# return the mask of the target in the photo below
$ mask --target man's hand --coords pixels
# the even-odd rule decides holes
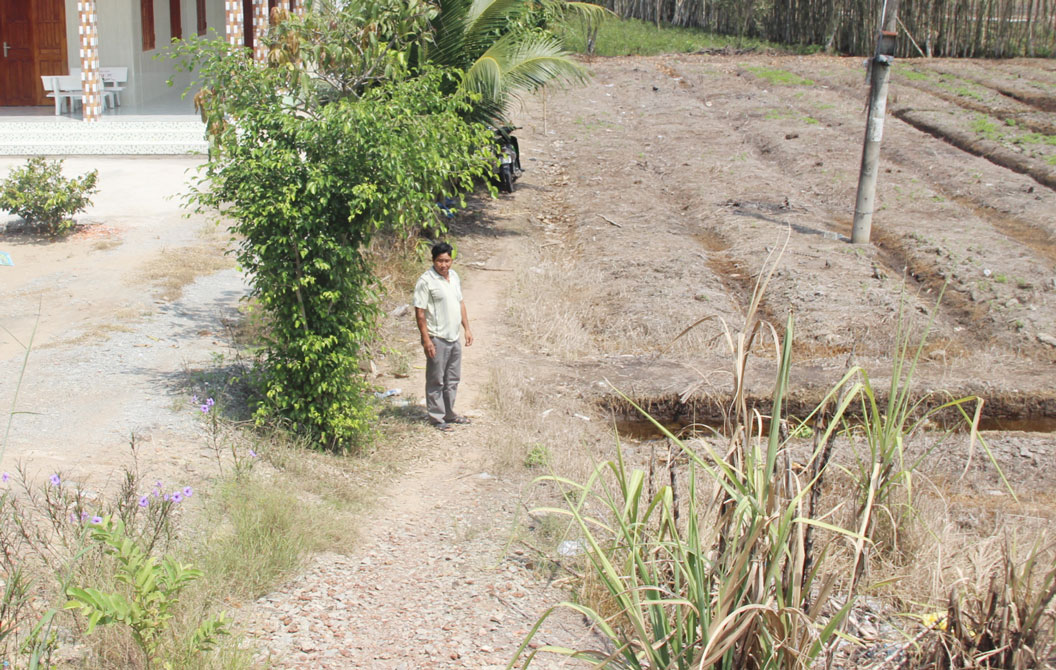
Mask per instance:
[[[464,332],[465,342],[466,347],[472,345],[474,339],[469,324],[468,314],[466,309],[465,302],[460,302],[461,324]]]
[[[415,310],[416,323],[419,329],[424,352],[428,359],[433,359],[436,353],[436,349],[428,332],[427,328],[426,313],[425,309],[416,307]]]

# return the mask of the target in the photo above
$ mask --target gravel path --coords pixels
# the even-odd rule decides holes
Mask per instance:
[[[544,609],[566,597],[558,589],[547,587],[533,570],[535,556],[517,543],[507,547],[516,518],[521,514],[519,484],[481,470],[479,461],[467,457],[488,427],[484,419],[441,441],[430,459],[392,488],[392,495],[365,524],[371,535],[349,556],[326,554],[316,557],[307,571],[256,603],[248,626],[276,668],[376,668],[380,669],[503,668]],[[555,616],[537,642],[570,644],[586,630],[573,616]],[[532,666],[540,668],[566,667],[560,657],[550,656]]]
[[[216,473],[199,415],[188,399],[192,392],[209,393],[194,371],[212,369],[215,354],[227,352],[223,324],[236,316],[245,281],[234,269],[201,275],[176,300],[159,300],[153,285],[136,274],[176,250],[201,246],[202,219],[186,221],[176,202],[163,197],[179,191],[189,162],[112,159],[100,163],[101,194],[82,222],[98,224],[67,240],[45,244],[0,232],[0,249],[12,251],[17,266],[1,269],[0,299],[8,306],[0,348],[0,407],[10,407],[17,390],[16,416],[0,469],[11,471],[21,463],[36,480],[61,471],[65,480],[96,490],[115,484],[130,461],[129,438],[136,434],[138,467],[145,477],[192,485]],[[475,420],[452,434],[436,434],[421,460],[394,482],[362,525],[362,540],[346,553],[315,556],[304,572],[234,615],[275,668],[503,668],[540,615],[566,595],[538,570],[536,552],[514,541],[516,524],[525,520],[522,490],[530,476],[524,471],[495,475],[485,471],[494,460],[482,448],[493,425],[479,396],[495,360],[503,356],[500,325],[507,274],[463,268],[477,345],[466,351],[459,409]],[[534,643],[573,644],[587,632],[578,618],[564,613],[552,617]],[[513,265],[508,242],[479,244],[492,266]],[[35,326],[37,332],[21,386],[22,346]],[[407,395],[421,397],[421,370],[404,384]],[[565,667],[561,657],[549,656],[532,665],[537,668]],[[488,204],[488,210],[509,214],[515,200]],[[67,171],[81,173],[88,167],[71,159]],[[408,316],[407,337],[414,333]]]

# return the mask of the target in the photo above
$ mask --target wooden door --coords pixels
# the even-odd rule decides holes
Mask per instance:
[[[0,56],[0,105],[15,106],[50,104],[50,100],[46,98],[40,79],[40,75],[59,75],[68,73],[65,21],[65,0],[0,0],[0,37],[5,47]]]

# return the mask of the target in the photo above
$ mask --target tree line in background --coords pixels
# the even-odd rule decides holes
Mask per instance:
[[[756,38],[793,45],[817,45],[836,52],[861,55],[873,54],[883,4],[881,0],[631,0],[603,0],[597,2],[624,18],[634,18],[655,23],[698,28],[722,34]],[[900,27],[899,56],[956,57],[1050,57],[1056,54],[1056,0],[902,0],[899,10]]]

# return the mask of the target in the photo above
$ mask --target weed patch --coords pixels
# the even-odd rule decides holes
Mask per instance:
[[[705,50],[735,48],[739,51],[750,51],[771,50],[788,51],[789,47],[754,39],[744,39],[702,31],[698,29],[669,26],[662,26],[658,28],[655,24],[634,19],[608,19],[603,22],[598,29],[593,53],[599,56],[654,55],[672,53],[692,53]],[[561,27],[558,31],[568,49],[578,53],[587,53],[587,29],[575,22],[570,22]]]
[[[794,73],[785,70],[760,66],[748,66],[744,68],[757,77],[775,85],[800,86],[814,86],[814,81],[804,78]]]
[[[999,141],[1004,139],[1004,135],[998,122],[984,115],[976,115],[971,126],[973,131],[987,139],[994,141]]]
[[[163,250],[157,256],[141,266],[134,276],[137,283],[145,280],[151,283],[157,288],[159,298],[168,301],[178,299],[185,287],[200,277],[234,267],[234,261],[223,254],[222,249],[214,245],[200,245],[189,247]]]

